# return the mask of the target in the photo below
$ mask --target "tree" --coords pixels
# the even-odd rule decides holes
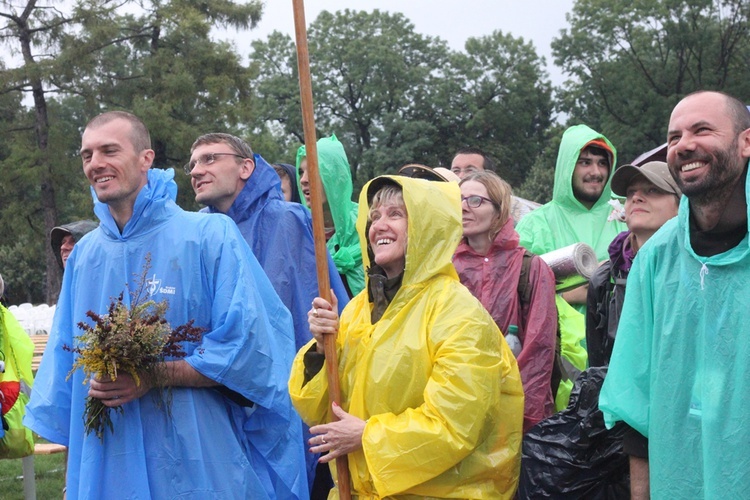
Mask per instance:
[[[333,14],[325,11],[309,26],[308,37],[317,126],[322,135],[336,134],[346,147],[355,184],[361,185],[377,173],[388,170],[393,171],[405,163],[421,157],[421,153],[436,143],[430,137],[431,124],[423,120],[422,106],[432,107],[433,103],[425,102],[430,93],[429,88],[438,82],[448,57],[448,49],[444,41],[417,34],[412,24],[401,14],[392,14],[375,10],[371,13],[346,10]],[[254,42],[251,58],[258,66],[259,76],[258,92],[261,101],[267,103],[262,109],[263,119],[280,123],[288,134],[302,141],[296,55],[290,38],[275,32],[267,42]]]
[[[7,24],[0,29],[0,40],[8,44],[17,43],[16,48],[22,56],[23,65],[18,68],[4,71],[0,80],[0,94],[17,93],[30,93],[33,99],[34,113],[28,117],[25,125],[9,130],[21,134],[33,131],[34,143],[34,152],[28,155],[20,153],[28,163],[21,163],[28,169],[41,192],[38,201],[42,208],[41,212],[43,235],[48,234],[55,225],[58,217],[54,184],[52,180],[52,161],[49,147],[50,131],[47,98],[48,90],[45,79],[58,68],[55,60],[44,55],[44,51],[54,51],[57,46],[57,35],[67,25],[73,23],[74,19],[65,15],[54,7],[38,4],[37,0],[29,0],[21,11],[10,2],[0,2],[0,18],[7,20]],[[44,253],[46,271],[45,298],[48,302],[56,301],[61,275],[51,248],[47,247]],[[39,47],[41,55],[34,50]]]
[[[504,175],[512,182],[520,183],[541,149],[544,129],[549,125],[551,112],[550,87],[540,59],[530,44],[498,32],[488,37],[469,40],[466,54],[451,52],[443,40],[418,34],[411,23],[401,14],[344,10],[336,13],[322,12],[310,26],[308,34],[318,136],[336,133],[348,152],[355,183],[358,187],[376,175],[395,172],[406,163],[419,162],[434,166],[447,164],[458,147],[470,144],[484,147],[501,160]],[[262,121],[280,124],[287,135],[302,143],[296,55],[291,38],[275,32],[266,42],[254,42],[251,58],[258,70],[258,91]]]
[[[552,199],[554,184],[556,162],[561,139],[565,128],[558,124],[548,129],[546,136],[545,145],[540,154],[536,158],[523,183],[518,189],[514,189],[514,194],[523,198],[544,204],[548,202]]]
[[[228,43],[213,41],[209,35],[214,27],[249,29],[254,27],[260,18],[261,2],[256,0],[243,4],[227,1],[209,3],[192,1],[175,0],[168,2],[139,2],[136,13],[119,10],[105,10],[97,17],[87,17],[80,33],[67,34],[61,45],[78,63],[67,66],[69,70],[57,77],[56,83],[70,93],[84,97],[86,114],[89,118],[105,110],[124,109],[132,112],[146,123],[151,133],[155,155],[154,166],[158,168],[175,167],[180,188],[178,200],[182,206],[195,207],[188,178],[182,174],[182,165],[189,159],[189,148],[195,138],[204,133],[218,131],[242,134],[245,123],[249,121],[252,102],[251,71],[241,64],[240,57]]]
[[[747,78],[747,63],[750,58],[750,40],[747,20],[750,15],[750,3],[746,0],[649,0],[638,2],[614,2],[603,0],[577,0],[569,19],[571,25],[552,43],[556,64],[566,70],[573,78],[561,94],[562,108],[568,112],[572,122],[584,122],[607,135],[618,148],[618,156],[625,162],[665,141],[669,113],[676,102],[689,92],[701,89],[723,90],[738,96],[750,96],[750,82]]]
[[[24,241],[45,243],[26,247],[33,257],[45,253],[46,282],[45,295],[34,300],[55,301],[59,290],[59,270],[46,238],[62,215],[66,220],[91,217],[89,188],[82,175],[78,153],[82,128],[88,119],[103,110],[126,109],[141,117],[152,131],[157,167],[179,167],[188,159],[190,143],[200,134],[210,131],[242,132],[252,105],[249,70],[240,63],[239,57],[228,44],[211,40],[209,34],[213,27],[252,28],[260,18],[261,2],[257,0],[241,4],[226,0],[209,3],[188,0],[113,3],[102,0],[81,0],[64,13],[52,6],[29,0],[21,10],[9,2],[0,2],[0,17],[8,21],[0,30],[0,42],[18,49],[23,61],[5,60],[9,64],[18,64],[0,74],[0,99],[12,95],[21,104],[21,94],[31,93],[35,110],[29,113],[22,107],[10,120],[0,121],[4,137],[14,136],[10,146],[0,156],[5,175],[1,188],[9,194],[0,226],[13,228],[18,240],[22,239],[19,231],[30,232]],[[195,207],[187,176],[177,175],[183,205]]]
[[[544,60],[538,56],[532,44],[496,30],[492,35],[479,38],[471,38],[465,43],[466,54],[458,54],[454,60],[462,87],[460,110],[464,111],[456,118],[464,132],[456,135],[452,142],[459,140],[465,142],[455,146],[470,145],[481,147],[498,161],[498,173],[512,185],[520,186],[545,143],[545,134],[551,123],[552,104],[551,99],[551,85],[544,67]]]

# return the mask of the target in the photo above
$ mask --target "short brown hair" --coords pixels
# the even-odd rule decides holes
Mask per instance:
[[[86,124],[86,129],[91,128],[97,128],[107,124],[117,119],[121,119],[125,120],[131,124],[130,140],[135,151],[139,153],[145,150],[151,149],[151,141],[149,131],[143,122],[137,117],[131,113],[124,111],[109,111],[96,116]]]
[[[497,215],[490,227],[489,233],[490,239],[494,239],[510,217],[511,207],[512,188],[509,184],[492,171],[475,172],[462,179],[459,186],[469,181],[474,181],[484,185],[488,193],[488,198],[492,201]]]
[[[199,136],[194,142],[191,147],[191,153],[199,146],[210,144],[218,144],[222,143],[226,144],[237,154],[244,158],[253,159],[253,151],[247,142],[233,135],[224,133],[210,133]]]

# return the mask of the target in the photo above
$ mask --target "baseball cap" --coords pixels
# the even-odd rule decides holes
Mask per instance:
[[[673,178],[666,163],[658,161],[654,161],[646,163],[639,167],[630,164],[622,166],[615,170],[612,178],[611,185],[612,193],[625,198],[628,187],[636,176],[641,175],[660,189],[668,193],[674,194],[679,197],[683,194]]]

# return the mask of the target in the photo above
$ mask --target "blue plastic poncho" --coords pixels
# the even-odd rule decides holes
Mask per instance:
[[[95,200],[95,211],[102,225],[78,242],[68,262],[52,330],[28,408],[25,424],[47,439],[68,446],[67,490],[69,498],[207,498],[258,498],[274,497],[273,487],[298,476],[305,463],[298,443],[302,438],[285,388],[293,349],[291,319],[230,218],[185,212],[174,203],[176,192],[172,171],[150,170],[147,184],[138,194],[132,216],[120,234],[107,206]],[[173,388],[170,414],[157,407],[149,394],[125,405],[123,415],[112,413],[114,433],[106,433],[102,443],[94,434],[85,435],[82,414],[88,386],[83,384],[84,373],[79,369],[66,381],[74,356],[62,347],[73,345],[79,320],[87,322],[86,311],[105,312],[113,297],[135,286],[149,252],[152,259],[147,285],[152,299],[170,303],[166,317],[173,327],[194,319],[196,325],[207,329],[200,343],[184,345],[187,363],[203,375],[256,403],[252,410],[243,409],[213,388]],[[258,432],[248,439],[247,429],[254,425]]]
[[[386,179],[401,185],[408,214],[408,238],[403,283],[380,319],[373,325],[367,289],[353,299],[342,314],[337,340],[342,409],[366,421],[361,449],[348,454],[353,497],[370,499],[389,498],[513,498],[518,480],[523,413],[523,388],[515,359],[492,317],[459,281],[451,259],[462,233],[458,184],[386,175],[368,183],[360,194],[360,211],[357,227],[360,232],[365,264],[369,265],[367,249],[368,188]],[[297,354],[289,383],[293,401],[307,423],[320,423],[331,418],[325,369],[304,384],[304,350]],[[338,498],[338,490],[334,490],[331,498]]]
[[[353,295],[357,295],[365,286],[361,252],[356,228],[357,212],[357,203],[352,201],[353,186],[350,167],[342,143],[334,136],[320,139],[316,144],[318,155],[319,172],[336,231],[327,244],[339,273],[344,276]],[[298,188],[302,191],[299,181],[299,168],[302,160],[306,158],[306,148],[302,145],[298,150],[296,159]],[[307,206],[303,196],[302,204]]]
[[[319,296],[316,269],[316,265],[310,213],[299,204],[285,202],[280,190],[280,179],[273,169],[260,155],[254,154],[255,169],[243,188],[226,214],[237,224],[243,237],[251,248],[282,301],[291,312],[295,331],[295,344],[298,350],[311,339],[307,315],[314,297]],[[331,286],[339,300],[340,311],[348,302],[348,296],[333,262],[329,255],[329,278]],[[210,205],[206,210],[212,213],[220,213]]]
[[[638,251],[628,278],[627,291],[608,373],[600,397],[599,406],[609,427],[621,419],[648,438],[651,498],[746,498],[750,489],[750,367],[750,325],[745,314],[750,308],[750,295],[746,289],[750,279],[750,241],[747,236],[732,250],[710,257],[700,257],[691,249],[689,231],[689,200],[683,196],[677,218],[669,221]],[[746,180],[745,195],[750,200],[750,184]]]
[[[285,306],[290,310],[294,326],[296,350],[312,340],[307,315],[313,299],[319,295],[316,267],[316,261],[310,212],[297,203],[287,203],[281,194],[279,177],[270,165],[259,155],[254,154],[255,167],[252,174],[226,214],[236,223],[242,235],[252,250]],[[350,300],[335,266],[329,254],[328,261],[330,285],[339,300],[339,312],[343,309]],[[314,479],[316,466],[319,455],[306,452],[308,482],[311,486]],[[307,451],[307,440],[310,436],[305,425],[305,438],[299,443]],[[215,213],[220,213],[210,205],[206,210]]]

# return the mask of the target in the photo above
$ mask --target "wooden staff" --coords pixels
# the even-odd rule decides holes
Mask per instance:
[[[322,200],[323,186],[319,175],[311,80],[304,8],[304,0],[293,0],[298,67],[303,124],[307,164],[307,173],[310,184],[310,193],[319,295],[330,303],[332,301],[330,287]],[[334,335],[325,335],[324,346],[329,393],[329,409],[334,402],[340,406],[340,389],[338,373],[338,362]],[[351,500],[350,479],[347,456],[336,457],[337,480],[340,499]]]

